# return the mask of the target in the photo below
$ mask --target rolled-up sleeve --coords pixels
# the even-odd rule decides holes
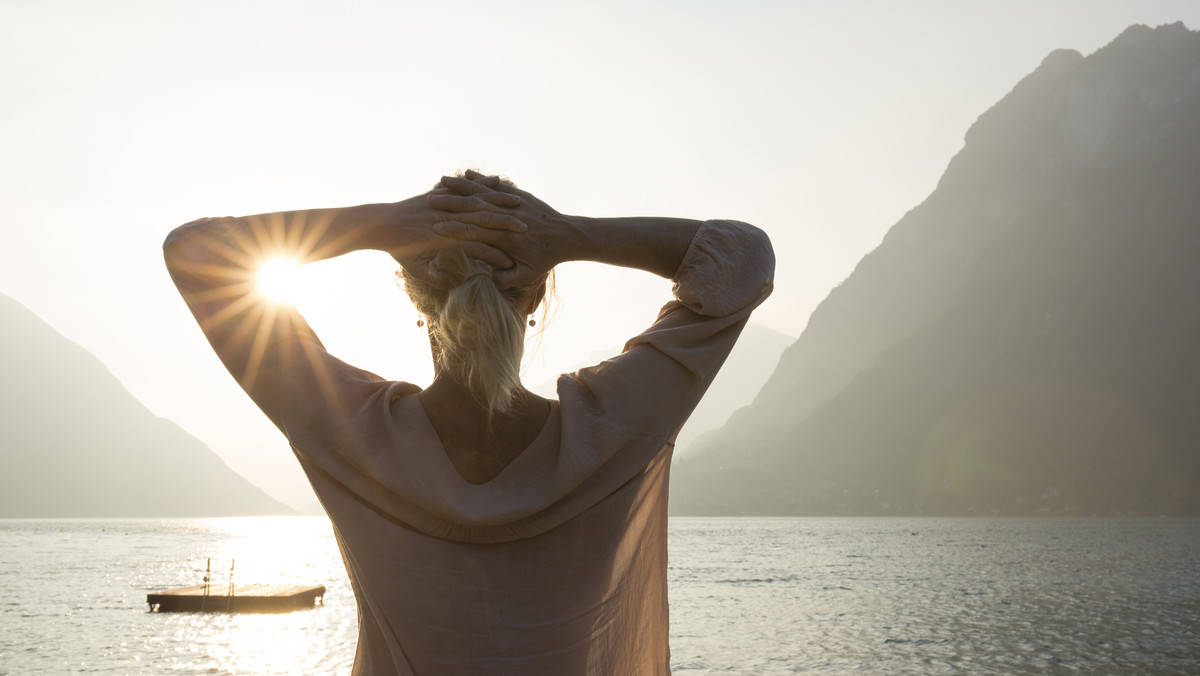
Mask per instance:
[[[675,277],[674,294],[679,301],[699,315],[719,317],[735,313],[747,306],[757,306],[772,290],[775,261],[770,241],[765,232],[753,226],[735,221],[706,221],[698,229]]]
[[[773,288],[774,256],[769,237],[760,229],[738,221],[705,221],[697,231],[675,276],[674,300],[664,306],[653,326],[627,342],[623,354],[569,376],[567,381],[560,381],[560,399],[580,398],[593,411],[632,434],[662,437],[664,441],[672,440],[719,371],[754,309],[767,299]]]

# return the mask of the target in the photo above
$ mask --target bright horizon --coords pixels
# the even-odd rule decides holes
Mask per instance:
[[[735,10],[718,3],[663,3],[650,10],[633,3],[457,3],[453,15],[426,3],[362,2],[294,7],[294,3],[34,3],[0,0],[0,81],[5,89],[1,202],[9,218],[0,255],[0,292],[13,297],[102,360],[141,402],[203,440],[236,471],[288,504],[306,506],[312,496],[283,438],[241,392],[213,355],[166,275],[159,247],[170,228],[197,217],[399,200],[427,190],[440,175],[469,167],[504,174],[562,211],[590,215],[650,215],[736,218],[756,224],[771,234],[779,262],[775,294],[754,321],[794,337],[802,333],[809,314],[900,217],[930,194],[969,126],[1056,48],[1093,53],[1133,23],[1200,25],[1200,4],[1179,1],[1035,3],[753,3]],[[361,253],[308,266],[299,273],[297,304],[334,355],[386,377],[426,384],[432,375],[427,344],[412,306],[393,281],[394,264],[383,254]],[[534,386],[604,348],[616,347],[650,323],[669,294],[669,283],[644,274],[574,263],[559,271],[559,309],[526,373]]]

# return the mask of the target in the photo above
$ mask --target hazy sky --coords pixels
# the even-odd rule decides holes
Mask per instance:
[[[934,2],[318,2],[0,1],[0,205],[5,216],[0,250],[0,292],[12,296],[98,356],[146,406],[202,438],[237,471],[294,505],[310,498],[281,435],[261,416],[212,355],[164,272],[159,246],[170,228],[197,217],[398,200],[426,190],[443,173],[470,166],[507,175],[564,212],[592,215],[659,215],[740,218],[769,231],[780,262],[776,294],[755,316],[764,325],[799,336],[811,311],[901,215],[927,197],[972,122],[1058,47],[1092,53],[1132,23],[1200,25],[1200,3],[1186,1]],[[394,266],[383,254],[364,253],[308,267],[300,307],[333,353],[384,376],[426,384],[431,376],[427,345],[414,310],[392,281]],[[526,377],[532,384],[606,346],[616,346],[650,323],[670,285],[644,274],[579,263],[560,271],[560,308]]]

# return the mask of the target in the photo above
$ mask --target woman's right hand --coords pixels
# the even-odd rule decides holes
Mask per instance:
[[[482,242],[506,253],[515,262],[510,268],[497,270],[493,277],[499,286],[504,289],[536,285],[558,264],[573,259],[572,252],[582,236],[582,231],[573,218],[562,214],[531,194],[502,182],[499,178],[468,171],[465,177],[442,177],[440,188],[428,194],[428,204],[433,208],[449,212],[489,211],[512,215],[528,227],[523,233],[487,228],[452,220],[435,225],[435,231],[443,236],[466,241]],[[517,196],[519,203],[512,199],[504,196]]]

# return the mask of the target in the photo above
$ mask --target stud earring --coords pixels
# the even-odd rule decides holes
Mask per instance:
[[[417,327],[419,328],[424,326],[424,320],[419,318],[416,323]]]
[[[528,323],[530,327],[532,327],[536,326],[536,320],[532,319],[530,319]]]

